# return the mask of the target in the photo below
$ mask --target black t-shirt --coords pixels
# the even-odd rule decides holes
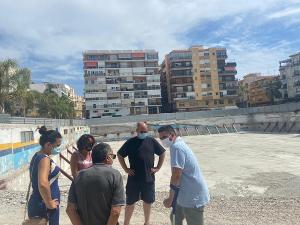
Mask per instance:
[[[125,142],[118,152],[118,154],[125,158],[128,156],[130,165],[130,169],[135,170],[135,176],[132,177],[133,180],[144,182],[153,182],[155,178],[151,173],[151,168],[153,168],[155,159],[154,154],[159,155],[164,154],[165,150],[155,139],[151,137],[147,137],[144,139],[140,139],[137,137],[133,137]]]
[[[79,215],[83,224],[86,225],[106,225],[108,221],[110,214],[112,206],[125,205],[125,196],[122,177],[119,171],[114,169],[109,166],[102,164],[96,164],[91,167],[87,169],[81,171],[75,179],[70,188],[69,193],[68,202],[73,203],[77,205]]]

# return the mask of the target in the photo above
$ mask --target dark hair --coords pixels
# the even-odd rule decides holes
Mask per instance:
[[[39,127],[39,132],[41,135],[39,140],[39,144],[43,147],[47,142],[50,142],[51,144],[55,143],[57,138],[62,138],[61,134],[57,131],[53,130],[46,130],[48,129],[44,126],[43,125],[40,129]]]
[[[92,149],[95,143],[95,139],[92,135],[88,134],[86,134],[82,135],[78,140],[77,143],[77,147],[79,151],[81,151],[85,149],[90,150]]]
[[[92,162],[95,163],[100,163],[104,161],[109,153],[112,152],[111,146],[105,143],[99,143],[94,146],[92,150]]]
[[[171,134],[175,134],[176,136],[176,133],[174,129],[171,125],[166,125],[159,127],[158,130],[159,133],[163,132],[167,132]]]

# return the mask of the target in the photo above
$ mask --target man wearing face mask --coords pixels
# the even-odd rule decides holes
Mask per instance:
[[[109,145],[105,143],[101,143],[94,146],[92,150],[92,156],[93,166],[87,169],[81,170],[76,177],[70,188],[68,200],[67,213],[73,225],[114,225],[118,224],[118,220],[121,210],[121,206],[125,205],[125,196],[122,176],[119,171],[112,168],[113,161],[116,157]]]
[[[204,206],[209,202],[210,198],[207,185],[205,181],[199,166],[198,161],[192,151],[181,138],[176,136],[176,133],[172,126],[169,125],[163,126],[158,129],[160,139],[165,148],[170,148],[170,152],[172,172],[170,187],[169,197],[164,200],[164,206],[170,209],[176,192],[178,192],[177,204],[175,212],[175,225],[182,225],[185,218],[188,225],[203,225],[204,223],[203,218]]]
[[[118,152],[118,158],[121,165],[124,170],[128,175],[127,183],[126,188],[126,203],[124,225],[129,225],[131,217],[133,213],[136,201],[143,200],[144,217],[145,221],[145,225],[149,225],[151,208],[151,204],[155,201],[155,173],[159,171],[163,163],[165,156],[165,149],[153,138],[148,136],[148,128],[146,122],[138,122],[136,131],[138,135],[130,139],[122,146]],[[159,159],[156,168],[154,165],[154,161],[155,155],[159,155]],[[128,157],[130,166],[128,167],[125,162],[125,157]]]

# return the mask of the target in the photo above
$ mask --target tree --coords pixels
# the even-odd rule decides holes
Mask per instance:
[[[274,79],[268,83],[267,91],[267,95],[269,98],[272,105],[275,103],[275,99],[280,99],[282,98],[282,94],[280,90],[282,85],[282,82],[278,79]]]
[[[18,65],[15,60],[9,59],[6,60],[0,63],[0,112],[5,113],[11,107],[9,103],[12,101],[13,97],[13,93],[16,89],[16,74],[18,71]]]
[[[67,96],[63,95],[60,97],[54,92],[50,90],[46,90],[40,98],[39,101],[38,105],[38,109],[39,115],[43,117],[60,118],[65,119],[74,118],[75,113],[74,106],[72,102]]]
[[[18,70],[15,76],[16,76],[15,81],[16,79],[16,89],[14,92],[14,97],[15,103],[18,103],[21,108],[23,116],[25,117],[28,110],[27,103],[29,99],[30,84],[30,80],[31,72],[29,69],[25,68]]]

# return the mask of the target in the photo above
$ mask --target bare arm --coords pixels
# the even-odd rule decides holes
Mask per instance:
[[[78,164],[77,166],[78,159],[77,154],[73,153],[71,157],[70,164],[71,172],[74,179],[77,175],[78,173]]]
[[[122,168],[123,168],[126,173],[128,173],[129,176],[133,176],[134,174],[134,170],[129,169],[126,164],[124,157],[123,158],[120,154],[116,155],[118,156],[118,159]]]
[[[159,156],[159,160],[157,165],[157,169],[161,169],[162,166],[165,158],[165,153],[164,153]]]
[[[159,162],[158,160],[157,166],[151,169],[151,173],[155,174],[156,173],[160,170],[163,164],[165,157],[165,153],[162,153],[159,157]]]
[[[69,217],[72,224],[75,225],[83,225],[79,216],[79,214],[78,214],[76,205],[73,203],[68,202],[68,203],[67,207],[66,212]]]
[[[121,211],[121,206],[112,206],[108,222],[107,221],[107,225],[116,225],[118,223],[118,219],[120,215]]]
[[[39,164],[38,175],[38,185],[39,191],[45,204],[47,208],[52,209],[56,208],[58,204],[57,199],[53,200],[51,196],[50,184],[48,179],[50,168],[50,160],[48,157],[44,157],[40,162]]]
[[[172,170],[172,174],[170,184],[176,186],[177,188],[180,184],[180,182],[182,174],[182,169],[180,168],[173,167]],[[164,202],[165,207],[171,207],[173,200],[175,192],[172,190],[170,190],[169,193],[169,197]]]

